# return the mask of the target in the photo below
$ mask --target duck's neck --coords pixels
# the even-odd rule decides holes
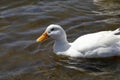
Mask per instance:
[[[54,51],[55,53],[59,52],[63,52],[67,50],[68,48],[69,50],[70,45],[68,41],[67,42],[67,38],[64,38],[60,39],[56,39],[54,45]]]

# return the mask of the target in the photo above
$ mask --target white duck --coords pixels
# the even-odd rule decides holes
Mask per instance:
[[[55,41],[54,46],[53,48],[55,53],[59,55],[64,55],[72,57],[75,57],[90,58],[105,57],[120,56],[120,29],[118,29],[114,31],[103,31],[95,33],[91,33],[91,34],[84,35],[76,39],[74,42],[70,43],[67,41],[67,37],[65,32],[63,28],[59,25],[52,24],[50,25],[49,25],[45,31],[37,40],[37,42],[42,42],[44,40],[49,37],[53,38]]]

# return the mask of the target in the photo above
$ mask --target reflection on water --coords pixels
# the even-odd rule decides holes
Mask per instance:
[[[119,70],[120,64],[119,66],[120,61],[119,60],[109,59],[108,60],[104,59],[96,59],[92,60],[67,58],[62,58],[58,56],[54,55],[53,51],[52,53],[52,48],[53,42],[50,38],[43,43],[36,43],[35,41],[38,36],[45,30],[46,26],[53,23],[56,24],[60,24],[66,31],[68,35],[68,38],[70,42],[74,41],[76,38],[84,34],[95,32],[103,30],[113,30],[119,27],[120,25],[120,19],[119,15],[120,11],[119,2],[117,2],[117,0],[112,1],[112,0],[107,1],[107,0],[95,2],[91,0],[53,0],[51,1],[47,0],[43,1],[37,0],[19,0],[21,1],[15,0],[1,0],[0,5],[0,60],[0,80],[41,80],[76,80],[107,80],[105,79],[114,80],[119,80],[120,79],[119,74],[120,68]],[[110,8],[108,6],[109,4]]]
[[[98,6],[100,10],[101,11],[103,11],[100,13],[103,13],[107,15],[120,15],[120,1],[118,0],[108,0],[110,1],[106,0],[94,0],[94,4]]]
[[[119,23],[120,19],[120,1],[118,0],[108,0],[110,1],[106,0],[93,0],[95,5],[97,5],[99,7],[99,11],[95,11],[95,13],[97,13],[101,15],[105,15],[114,16],[114,17],[109,18],[111,19],[103,20],[103,21],[107,23]]]
[[[111,58],[107,58],[107,61],[106,58],[102,58],[96,59],[97,58],[93,59],[88,59],[74,58],[58,58],[54,60],[58,60],[57,61],[58,64],[66,67],[69,68],[77,70],[84,72],[86,71],[87,72],[91,72],[89,73],[93,72],[97,73],[95,72],[100,73],[106,73],[109,72],[107,73],[114,72],[111,70],[115,69],[115,67],[119,64],[117,64],[119,61],[119,59]],[[113,64],[115,65],[110,65]]]
[[[119,6],[120,2],[119,0],[108,0],[110,1],[106,0],[94,0],[94,2],[97,6],[98,5],[102,7],[102,9],[111,10],[119,10],[120,8],[120,4]]]

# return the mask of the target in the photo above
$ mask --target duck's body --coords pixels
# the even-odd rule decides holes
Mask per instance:
[[[66,34],[62,27],[61,27],[58,25],[51,25],[49,26],[48,27],[45,32],[48,36],[52,37],[55,41],[54,46],[53,48],[55,53],[59,55],[64,55],[72,57],[77,57],[88,58],[105,57],[119,56],[120,54],[120,34],[119,36],[120,30],[118,29],[114,31],[103,31],[95,33],[88,34],[80,37],[75,40],[74,42],[70,43],[68,43],[66,36]],[[37,39],[38,42],[41,41],[41,37]],[[51,29],[53,29],[54,27],[54,31],[51,31]]]

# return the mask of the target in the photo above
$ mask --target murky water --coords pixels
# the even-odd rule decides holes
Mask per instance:
[[[120,27],[120,1],[118,0],[94,0],[95,2],[92,0],[39,0],[1,0],[0,5],[0,60],[0,80],[108,80],[119,80],[120,78],[120,60],[118,59],[107,59],[109,60],[103,59],[93,59],[93,60],[65,58],[55,55],[52,51],[52,46],[53,42],[50,38],[43,43],[36,43],[35,41],[38,36],[43,32],[48,25],[53,23],[56,24],[60,24],[66,31],[68,35],[68,40],[71,42],[75,40],[78,37],[85,34],[104,30],[113,30]]]

